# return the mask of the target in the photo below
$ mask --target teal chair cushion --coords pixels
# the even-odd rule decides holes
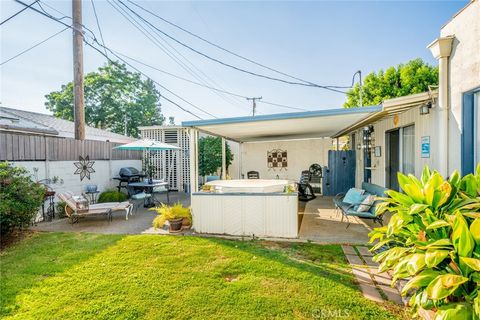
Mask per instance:
[[[343,202],[349,204],[357,204],[362,202],[361,198],[364,192],[364,190],[355,188],[350,188],[352,189],[349,189],[342,201]]]
[[[151,194],[148,194],[144,192],[142,192],[131,196],[131,199],[135,200],[139,200],[149,198],[151,197]]]
[[[373,214],[370,212],[359,212],[355,210],[351,209],[346,212],[346,214],[349,216],[355,216],[363,218],[375,218],[375,214]]]

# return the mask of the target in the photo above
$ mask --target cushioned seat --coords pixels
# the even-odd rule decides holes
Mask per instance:
[[[362,182],[362,189],[351,188],[346,194],[342,193],[335,196],[333,200],[336,208],[342,212],[342,222],[344,217],[348,218],[349,216],[353,216],[363,218],[373,219],[383,225],[382,217],[375,214],[376,206],[382,200],[377,200],[370,204],[363,204],[363,206],[367,206],[368,210],[364,211],[359,211],[358,209],[362,202],[367,196],[372,195],[379,197],[386,197],[385,192],[389,189],[373,184]],[[350,225],[350,222],[347,227]]]

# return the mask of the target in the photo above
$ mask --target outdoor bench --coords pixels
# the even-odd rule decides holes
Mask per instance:
[[[340,210],[342,214],[342,222],[345,216],[348,222],[347,229],[349,226],[351,222],[347,218],[352,216],[369,219],[371,219],[383,226],[383,220],[382,215],[378,216],[375,213],[376,205],[383,200],[376,200],[370,203],[362,203],[365,198],[369,195],[372,195],[376,197],[386,197],[385,193],[388,189],[374,184],[363,182],[362,185],[362,189],[357,189],[353,188],[349,190],[350,193],[362,190],[363,192],[357,198],[353,197],[345,198],[348,193],[340,193],[335,196],[333,200],[336,210]],[[365,210],[359,210],[362,205]]]

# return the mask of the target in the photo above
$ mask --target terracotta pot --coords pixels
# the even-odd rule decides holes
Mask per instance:
[[[190,229],[191,227],[191,223],[189,219],[185,218],[183,218],[182,221],[182,229]]]
[[[175,219],[169,220],[169,226],[170,224],[169,231],[172,232],[177,232],[181,231],[182,227],[182,224],[183,218],[177,218],[179,219]]]

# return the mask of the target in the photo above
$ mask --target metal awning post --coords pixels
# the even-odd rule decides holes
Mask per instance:
[[[222,180],[226,180],[226,146],[226,142],[225,138],[222,137],[221,139],[222,147],[222,169],[221,178]]]
[[[189,138],[189,147],[190,181],[190,192],[191,194],[198,191],[198,149],[197,151],[198,145],[198,133],[196,129],[191,128],[189,131],[190,140]]]

